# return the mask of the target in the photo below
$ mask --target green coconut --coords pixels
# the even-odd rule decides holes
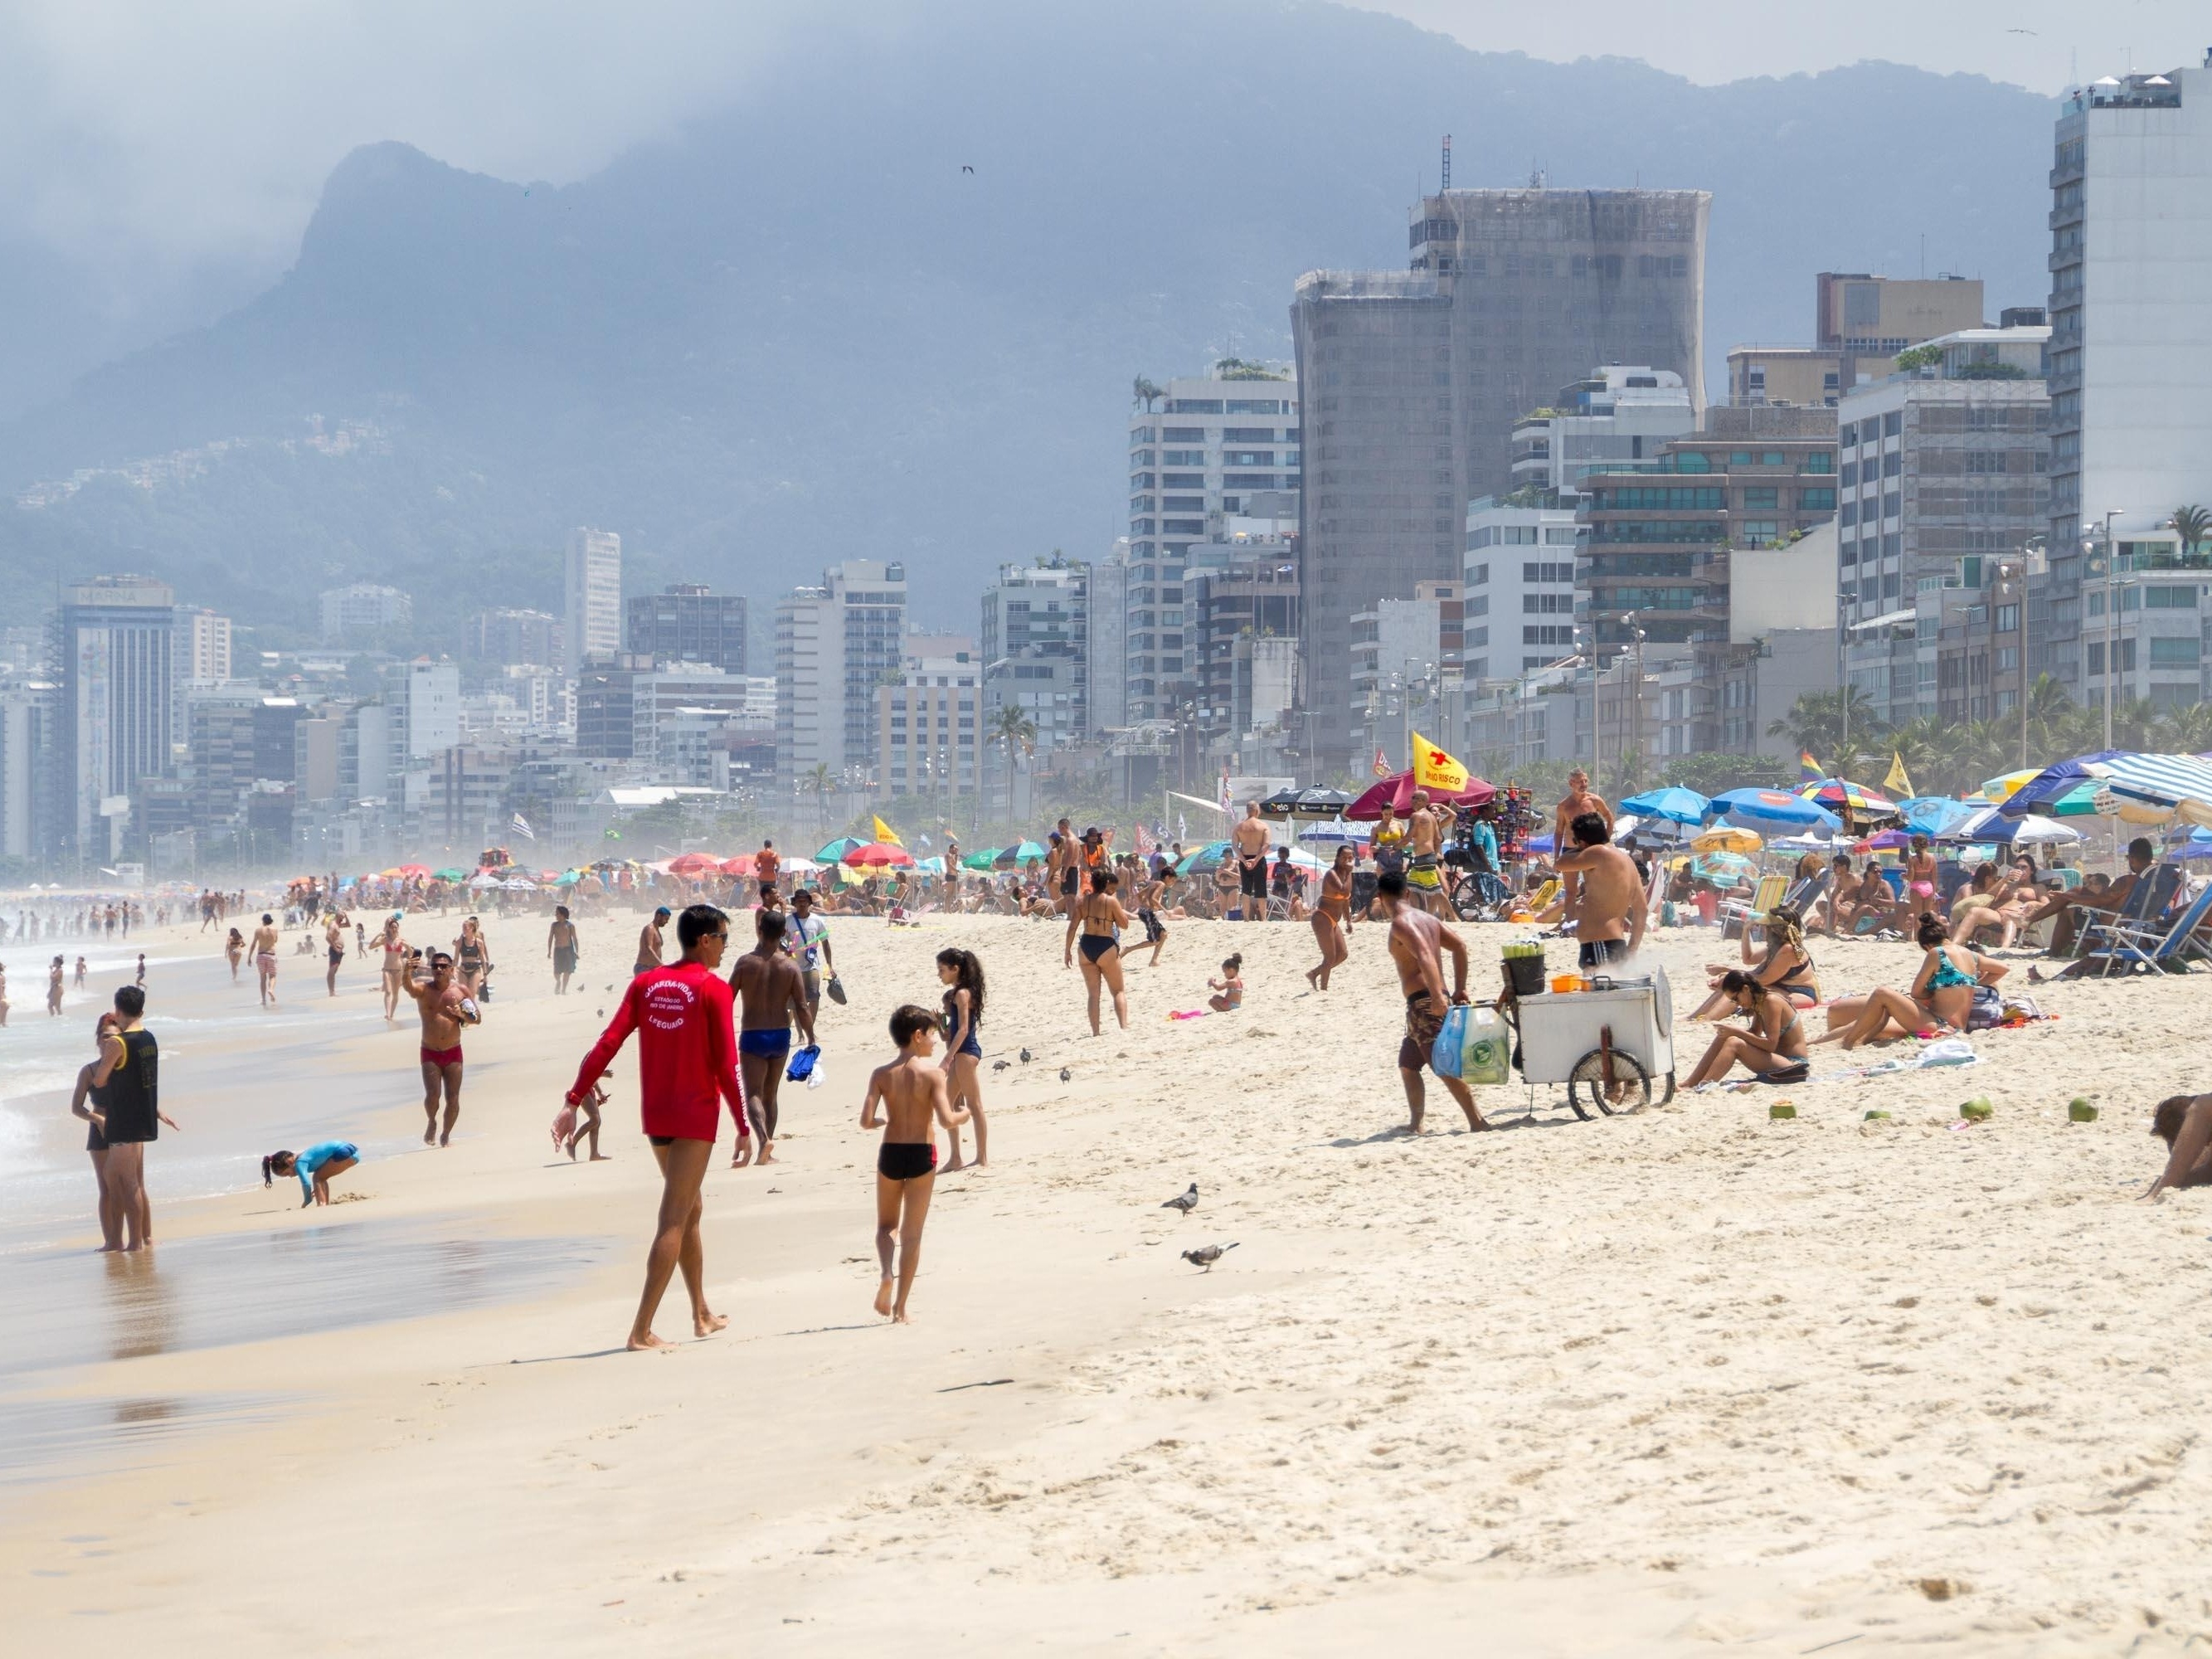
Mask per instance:
[[[1787,1101],[1771,1103],[1769,1111],[1770,1120],[1782,1120],[1795,1119],[1797,1115],[1794,1104]]]
[[[1994,1105],[1987,1097],[1977,1097],[1961,1103],[1959,1109],[1960,1117],[1972,1121],[1987,1121],[1993,1116]]]

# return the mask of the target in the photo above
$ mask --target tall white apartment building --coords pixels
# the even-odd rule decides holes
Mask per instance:
[[[1694,431],[1698,416],[1681,374],[1646,366],[1606,365],[1560,390],[1552,404],[1525,415],[1514,425],[1511,438],[1511,474],[1514,489],[1533,488],[1557,495],[1571,503],[1579,498],[1581,479],[1595,471],[1619,471],[1623,465],[1656,458],[1668,440]]]
[[[1128,426],[1129,503],[1123,724],[1169,717],[1194,680],[1194,641],[1182,586],[1188,548],[1216,532],[1225,517],[1247,513],[1255,496],[1301,489],[1303,439],[1297,382],[1288,372],[1239,367],[1212,376],[1170,380],[1152,406],[1131,415]]]
[[[2066,682],[2082,702],[2142,696],[2163,702],[2198,701],[2204,684],[2197,625],[2201,590],[2178,573],[2205,574],[2205,548],[2181,548],[2168,523],[2178,507],[2212,504],[2212,53],[2203,65],[2103,78],[2068,95],[2056,125],[2052,173],[2049,369],[2051,424],[2048,615],[2031,617],[2030,639],[2044,647],[2037,664]],[[2174,630],[2150,629],[2152,595]],[[2107,602],[2113,607],[2112,652],[2106,653]]]
[[[564,669],[574,678],[591,655],[612,655],[623,648],[621,538],[615,532],[580,526],[570,532],[564,563]]]
[[[1470,503],[1467,512],[1462,607],[1464,678],[1470,683],[1514,680],[1574,654],[1577,602],[1577,556],[1585,532],[1571,506],[1518,506],[1483,496]]]
[[[393,714],[395,763],[403,767],[426,761],[461,742],[461,693],[459,665],[448,660],[423,658],[390,666],[386,672],[386,701]]]
[[[987,714],[1008,704],[1020,706],[1037,726],[1036,746],[1041,752],[1080,741],[1091,726],[1086,707],[1089,675],[1091,567],[1058,556],[1049,562],[1001,565],[998,580],[983,592],[979,639]]]
[[[216,684],[231,678],[232,653],[232,619],[201,607],[179,606],[175,609],[174,666],[179,680],[187,684]]]
[[[979,748],[985,740],[981,725],[982,664],[965,653],[950,656],[909,657],[901,684],[876,688],[878,781],[891,793],[949,797],[977,793]]]
[[[903,676],[902,650],[907,599],[907,577],[902,562],[854,560],[828,568],[819,586],[796,588],[776,602],[775,632],[777,764],[780,776],[793,781],[823,765],[834,775],[871,770],[876,752],[878,686]]]

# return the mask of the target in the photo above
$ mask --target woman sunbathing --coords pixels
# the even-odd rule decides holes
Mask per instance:
[[[1724,973],[1719,991],[1736,1012],[1750,1017],[1747,1026],[1722,1025],[1684,1086],[1691,1089],[1725,1077],[1741,1062],[1759,1081],[1773,1084],[1802,1081],[1809,1073],[1806,1036],[1800,1012],[1783,993],[1739,970]]]
[[[1953,942],[1971,945],[1982,933],[1994,929],[1999,933],[1997,949],[2008,948],[2038,902],[2033,860],[2024,855],[2015,860],[2008,877],[1984,888],[1983,877],[1993,875],[1992,866],[1985,864],[1975,874],[1976,892],[1987,892],[1989,902],[1980,905],[1954,904],[1948,934]]]
[[[1781,993],[1798,1009],[1810,1008],[1820,1001],[1814,966],[1805,946],[1802,921],[1793,908],[1778,905],[1764,918],[1766,942],[1764,954],[1754,962],[1748,927],[1739,943],[1742,963],[1750,969],[1750,977]],[[1734,969],[1725,963],[1707,963],[1711,994],[1691,1017],[1694,1020],[1721,1018],[1732,1003],[1723,984]]]
[[[1828,1029],[1817,1042],[1840,1042],[1847,1051],[1863,1042],[1967,1030],[1978,987],[1992,986],[2008,971],[2004,964],[1978,956],[1967,947],[1948,941],[1943,922],[1931,912],[1921,915],[1916,940],[1924,951],[1923,963],[1907,994],[1881,987],[1862,998],[1839,998],[1827,1006]]]

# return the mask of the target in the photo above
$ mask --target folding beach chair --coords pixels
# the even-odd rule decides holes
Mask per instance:
[[[2110,956],[2112,939],[2124,929],[2140,933],[2153,928],[2165,915],[2180,886],[2183,873],[2178,864],[2158,864],[2136,881],[2122,908],[2108,920],[2086,923],[2077,939],[2076,961]]]
[[[1720,908],[1723,939],[1740,937],[1744,928],[1783,902],[1789,886],[1788,878],[1782,875],[1769,875],[1761,877],[1747,905],[1741,902],[1724,902]]]
[[[2203,890],[2176,913],[2169,924],[2158,921],[2139,925],[2119,921],[2096,928],[2106,939],[2104,974],[2109,976],[2117,963],[2172,972],[2186,972],[2189,956],[2204,954],[2203,945],[2192,940],[2192,934],[2212,914],[2212,882],[2208,882]]]

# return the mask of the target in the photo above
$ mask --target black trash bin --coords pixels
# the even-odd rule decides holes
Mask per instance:
[[[1522,998],[1544,993],[1547,985],[1546,957],[1540,956],[1503,957],[1503,964],[1514,996]]]

